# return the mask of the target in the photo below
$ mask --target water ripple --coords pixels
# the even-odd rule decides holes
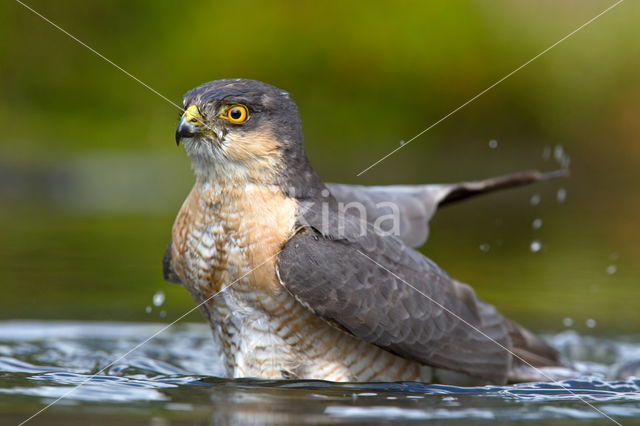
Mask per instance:
[[[65,395],[64,404],[124,404],[151,409],[149,404],[162,404],[153,409],[186,413],[209,413],[212,421],[243,423],[274,419],[275,423],[285,422],[300,424],[308,421],[383,419],[396,420],[467,419],[499,421],[511,419],[595,419],[602,415],[580,400],[589,400],[606,414],[615,417],[640,417],[640,343],[632,338],[598,338],[565,332],[548,337],[580,374],[579,378],[550,383],[540,382],[501,386],[466,387],[410,382],[378,383],[336,383],[313,380],[295,381],[273,381],[246,379],[232,380],[220,378],[223,371],[217,349],[213,344],[208,327],[203,324],[185,324],[172,328],[99,374],[93,375],[158,329],[162,324],[89,323],[25,321],[0,322],[0,394],[8,401],[23,401],[26,397],[42,405]]]

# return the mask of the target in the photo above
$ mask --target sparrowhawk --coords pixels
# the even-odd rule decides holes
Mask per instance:
[[[497,383],[518,379],[518,368],[524,365],[539,367],[558,365],[558,353],[540,338],[502,315],[491,305],[477,297],[471,287],[454,279],[414,248],[426,242],[429,220],[438,206],[495,189],[529,183],[556,176],[533,171],[481,181],[444,185],[388,186],[373,187],[323,183],[310,165],[303,148],[303,134],[297,107],[288,92],[258,81],[239,79],[227,79],[208,82],[187,92],[183,99],[184,110],[176,132],[176,142],[183,143],[197,178],[176,219],[164,261],[164,277],[187,288],[214,332],[229,377],[324,379],[334,381],[394,381],[415,380],[435,382]]]

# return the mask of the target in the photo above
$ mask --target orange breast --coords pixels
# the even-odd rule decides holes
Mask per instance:
[[[240,188],[197,182],[179,213],[173,228],[173,265],[178,276],[185,282],[198,287],[200,291],[208,293],[219,291],[222,285],[228,285],[237,279],[250,286],[273,291],[279,287],[275,274],[275,262],[277,253],[292,234],[295,221],[296,203],[277,189],[254,185],[246,185]]]

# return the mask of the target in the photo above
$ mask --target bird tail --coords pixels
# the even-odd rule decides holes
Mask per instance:
[[[511,320],[505,319],[508,332],[512,342],[512,351],[516,356],[514,359],[514,365],[522,364],[531,367],[549,367],[561,365],[559,353],[543,339]]]
[[[524,171],[507,175],[476,181],[465,182],[457,184],[453,184],[450,189],[446,194],[439,202],[439,206],[447,205],[459,201],[475,196],[499,190],[527,185],[537,182],[550,180],[563,177],[567,177],[570,173],[568,169],[561,169],[549,172],[542,172],[535,170]]]

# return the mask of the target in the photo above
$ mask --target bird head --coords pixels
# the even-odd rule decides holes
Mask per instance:
[[[224,79],[205,83],[187,92],[183,98],[183,109],[175,134],[177,144],[183,143],[197,177],[229,181],[237,184],[248,183],[258,183],[287,185],[296,185],[294,174],[312,174],[302,147],[302,129],[296,105],[287,92],[262,82],[244,79]]]

